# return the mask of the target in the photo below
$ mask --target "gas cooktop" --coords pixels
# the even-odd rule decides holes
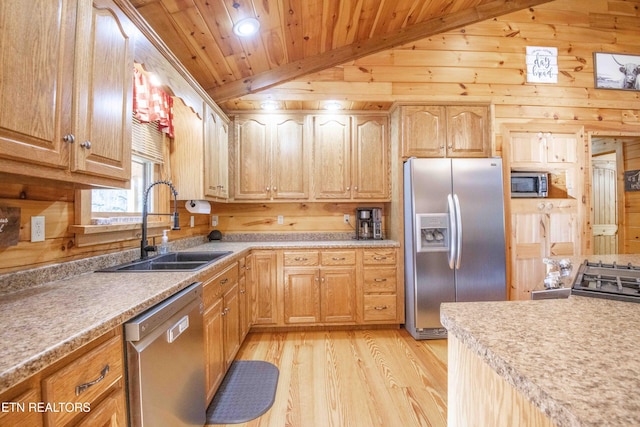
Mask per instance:
[[[614,263],[609,264],[600,262],[589,262],[585,260],[579,268],[571,290],[571,295],[577,295],[633,302],[640,302],[640,266],[635,266],[631,264],[621,265]]]

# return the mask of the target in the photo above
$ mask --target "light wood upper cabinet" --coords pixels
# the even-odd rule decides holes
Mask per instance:
[[[432,105],[405,105],[400,107],[402,129],[401,130],[402,154],[403,158],[416,157],[487,157],[491,156],[490,119],[489,107],[482,105],[458,105],[454,106]]]
[[[70,0],[51,1],[34,9],[31,4],[16,0],[7,0],[0,5],[0,25],[6,37],[0,45],[0,100],[6,107],[0,113],[0,165],[5,172],[56,180],[121,187],[126,186],[130,177],[131,155],[130,147],[131,131],[133,56],[132,24],[110,0],[97,0],[93,2]]]
[[[308,199],[309,195],[308,175],[309,151],[304,123],[304,117],[292,115],[250,115],[237,117],[235,121],[234,200]]]
[[[312,116],[314,151],[313,177],[314,199],[375,200],[385,201],[390,199],[388,125],[387,116],[330,116]]]
[[[390,199],[390,169],[388,135],[388,117],[374,116],[354,116],[353,120],[355,137],[353,151],[353,168],[352,172],[353,182],[353,199]]]
[[[313,122],[314,163],[313,168],[314,177],[313,182],[315,199],[351,199],[351,116],[329,116],[316,116],[312,118]]]
[[[229,195],[229,166],[228,168],[229,156],[228,123],[217,114],[205,103],[204,136],[204,190],[205,196],[224,201],[228,199]]]

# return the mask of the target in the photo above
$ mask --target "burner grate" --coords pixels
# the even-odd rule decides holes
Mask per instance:
[[[621,265],[615,263],[591,262],[585,261],[580,267],[574,282],[571,293],[573,294],[603,298],[640,302],[640,266],[635,266],[631,264]]]

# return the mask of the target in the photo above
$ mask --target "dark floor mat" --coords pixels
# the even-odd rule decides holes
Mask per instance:
[[[253,419],[265,413],[274,402],[279,374],[278,368],[270,363],[262,361],[255,361],[237,360],[232,363],[213,399],[207,411],[207,424],[231,424],[242,423]]]

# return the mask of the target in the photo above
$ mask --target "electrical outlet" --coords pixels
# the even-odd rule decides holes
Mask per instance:
[[[350,222],[350,215],[348,214],[344,214],[344,216],[343,220],[345,224],[349,224]]]
[[[31,216],[31,242],[41,242],[45,240],[45,216]]]
[[[194,216],[190,216],[190,227],[192,227],[192,229],[195,225],[195,221]]]
[[[281,225],[284,224],[284,219],[283,215],[278,215],[277,219],[277,223]]]
[[[217,226],[218,224],[218,217],[217,215],[213,215],[211,218],[211,226]]]

